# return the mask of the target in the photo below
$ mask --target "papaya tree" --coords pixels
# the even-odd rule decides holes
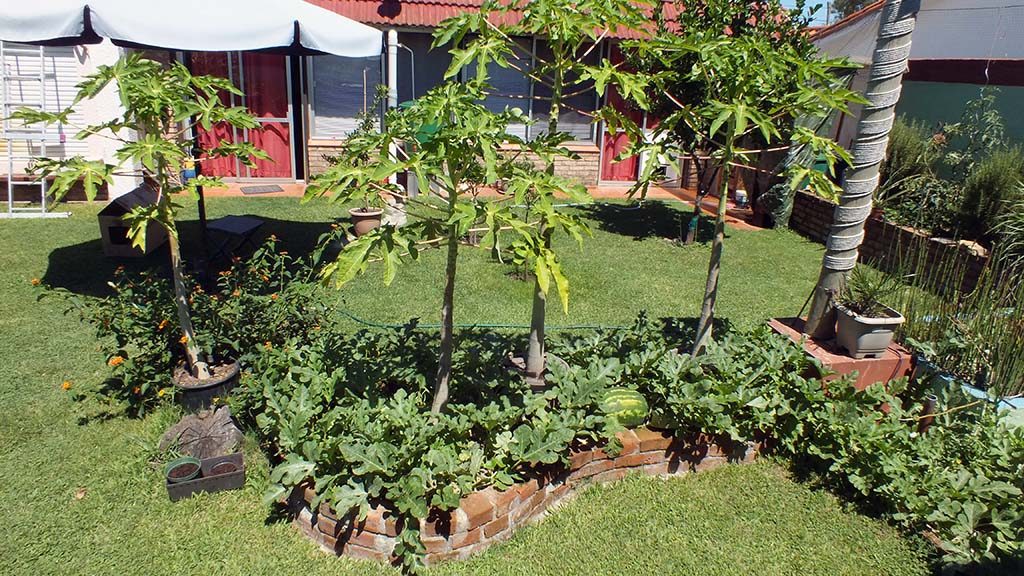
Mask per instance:
[[[209,359],[197,340],[191,317],[188,290],[184,279],[176,215],[180,206],[174,200],[182,193],[198,200],[198,187],[223,187],[220,178],[204,176],[188,179],[181,176],[186,168],[215,158],[234,157],[250,167],[256,159],[268,159],[266,153],[245,142],[222,142],[196,156],[189,134],[200,126],[207,130],[220,123],[241,129],[259,127],[258,121],[244,108],[224,106],[219,95],[224,92],[242,94],[229,80],[210,76],[193,75],[181,63],[164,64],[132,53],[109,65],[104,65],[84,79],[74,100],[68,108],[57,112],[26,108],[18,109],[11,117],[26,124],[60,125],[78,128],[75,138],[82,139],[95,135],[115,140],[120,145],[114,155],[118,164],[76,156],[64,159],[39,158],[34,161],[33,170],[43,176],[54,178],[50,190],[58,202],[79,182],[90,202],[104,184],[112,184],[115,176],[130,176],[141,180],[156,194],[153,203],[137,207],[124,216],[133,246],[144,248],[149,223],[156,223],[167,232],[174,289],[174,299],[189,371],[199,380],[211,377]],[[96,97],[109,86],[116,88],[121,107],[121,113],[103,123],[76,127],[71,120],[75,108]]]
[[[637,60],[647,63],[649,90],[662,95],[671,105],[650,137],[643,139],[641,130],[622,116],[609,113],[608,122],[620,124],[635,135],[631,154],[645,152],[656,157],[684,154],[697,142],[710,153],[713,163],[721,167],[714,234],[697,332],[692,352],[696,356],[710,341],[718,292],[725,237],[725,222],[730,179],[737,167],[753,166],[757,156],[772,148],[784,149],[791,145],[807,146],[818,156],[825,157],[832,171],[838,159],[848,160],[848,153],[832,141],[792,122],[795,117],[822,117],[845,108],[858,97],[836,80],[836,74],[851,67],[847,61],[820,58],[800,42],[786,41],[782,33],[805,34],[800,27],[786,27],[781,21],[798,16],[782,8],[778,0],[750,3],[747,22],[753,29],[740,35],[731,27],[738,7],[736,0],[710,0],[703,5],[704,12],[723,16],[716,26],[691,26],[676,32],[664,30],[653,36],[626,44]],[[823,174],[795,165],[788,176],[793,187],[808,179],[810,187],[823,196],[835,195],[835,185]],[[759,18],[771,19],[774,25],[759,28],[753,24]],[[680,87],[686,87],[687,93],[678,92]]]
[[[517,237],[516,247],[528,246],[530,257],[537,259],[538,282],[546,292],[552,283],[557,286],[564,307],[568,305],[567,281],[549,245],[534,244],[536,222],[527,221],[515,207],[529,202],[551,205],[555,194],[582,201],[587,196],[584,186],[541,170],[520,158],[530,154],[547,161],[569,154],[546,137],[529,141],[509,134],[509,125],[529,122],[520,109],[510,107],[494,113],[481,103],[486,93],[486,70],[475,79],[465,83],[451,82],[438,86],[407,106],[388,111],[381,132],[363,131],[352,134],[331,167],[309,183],[305,200],[323,196],[334,202],[354,203],[394,196],[408,216],[405,226],[386,224],[348,242],[335,260],[323,267],[322,280],[339,287],[376,265],[381,269],[384,285],[390,285],[402,263],[417,259],[424,246],[439,246],[445,250],[444,286],[441,308],[440,348],[431,411],[438,414],[447,403],[452,375],[452,354],[455,346],[454,309],[459,247],[471,230],[483,231],[482,245],[500,250],[504,233]],[[419,182],[428,183],[430,192],[412,197],[387,180],[401,173],[415,174]],[[551,212],[546,222],[579,238],[584,226],[577,217]],[[485,197],[499,182],[506,192],[501,199]]]
[[[479,80],[490,69],[513,70],[524,78],[532,88],[528,93],[508,95],[487,86],[486,97],[522,99],[522,106],[532,108],[534,116],[547,117],[542,126],[535,127],[531,139],[543,139],[548,145],[557,146],[574,139],[573,135],[561,131],[561,118],[567,114],[577,114],[593,122],[599,117],[595,106],[581,106],[584,100],[594,105],[607,86],[615,86],[623,97],[642,101],[645,97],[637,76],[624,73],[604,56],[609,40],[623,34],[630,35],[648,26],[651,2],[630,0],[486,0],[478,12],[466,12],[443,23],[435,35],[434,47],[453,45],[451,65],[445,76],[452,78],[473,70]],[[528,218],[538,222],[534,235],[520,237],[515,248],[535,276],[528,348],[524,362],[526,379],[535,385],[542,385],[545,366],[545,328],[548,276],[553,264],[546,255],[551,254],[552,234],[565,218],[545,194],[535,194],[527,209]],[[556,154],[540,159],[545,171],[554,176]],[[567,282],[558,286],[567,290]]]

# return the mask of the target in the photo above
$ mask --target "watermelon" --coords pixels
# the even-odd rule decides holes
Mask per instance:
[[[644,396],[635,390],[624,388],[611,388],[606,391],[601,402],[601,409],[606,414],[614,418],[623,426],[629,428],[640,426],[646,421],[649,409],[648,404]]]

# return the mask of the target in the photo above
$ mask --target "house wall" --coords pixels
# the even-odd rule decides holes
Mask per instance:
[[[597,186],[600,167],[600,154],[596,145],[582,144],[571,144],[567,146],[580,158],[576,159],[568,159],[560,158],[556,160],[555,171],[557,175],[578,180],[587,186]],[[308,145],[308,159],[310,175],[315,175],[323,172],[329,166],[323,156],[337,154],[340,148],[340,142],[331,140],[309,140]],[[539,168],[543,165],[540,159],[531,155],[523,158],[535,163]]]
[[[943,123],[958,121],[968,101],[976,99],[984,86],[975,84],[936,82],[906,81],[900,102],[897,108],[897,114],[921,121],[930,127],[937,127]],[[1020,114],[1020,108],[1024,100],[1024,87],[1014,86],[999,86],[996,98],[996,107],[1002,115],[1006,128],[1007,136],[1016,141],[1024,142],[1024,115]]]
[[[110,86],[94,98],[81,102],[71,117],[73,126],[54,127],[51,134],[60,141],[46,145],[46,157],[62,159],[77,155],[116,164],[115,153],[119,143],[103,136],[91,136],[81,141],[74,137],[82,126],[102,123],[120,114],[121,107],[115,86]],[[47,109],[53,111],[61,110],[71,105],[77,92],[76,86],[84,77],[97,71],[99,66],[113,64],[120,56],[122,50],[108,41],[93,45],[44,48],[46,70],[56,76],[46,84]],[[38,74],[39,57],[19,57],[16,61],[9,57],[7,63],[11,73]],[[115,175],[113,184],[105,194],[112,197],[126,193],[136,186],[136,178]],[[12,140],[15,156],[41,155],[42,149],[23,140]],[[0,180],[4,181],[0,193],[6,200],[6,182],[8,174],[5,140],[0,147]],[[39,188],[32,186],[21,186],[16,192],[16,199],[36,200]],[[15,160],[14,173],[17,177],[23,174],[29,162]],[[30,91],[28,82],[17,83],[12,81],[10,89]],[[81,190],[73,190],[67,198],[74,200],[85,199]],[[33,94],[25,96],[26,100],[36,100]],[[12,100],[18,95],[12,94]]]

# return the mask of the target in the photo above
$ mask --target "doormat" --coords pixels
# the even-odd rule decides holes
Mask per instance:
[[[254,195],[277,192],[284,192],[283,188],[277,185],[256,185],[252,186],[244,186],[240,188],[241,192],[245,195]]]

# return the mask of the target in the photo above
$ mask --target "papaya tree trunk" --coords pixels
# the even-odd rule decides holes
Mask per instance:
[[[733,159],[733,150],[735,135],[735,121],[730,119],[726,135],[726,145],[722,156],[721,179],[713,242],[701,312],[694,345],[690,355],[695,356],[701,353],[711,339],[724,244],[729,181],[731,174],[731,163]]]
[[[183,336],[188,366],[193,377],[200,379],[207,379],[211,377],[208,362],[203,352],[199,347],[195,337],[195,333],[190,314],[189,293],[186,287],[183,274],[178,233],[173,220],[167,219],[165,224],[168,234],[168,239],[174,288],[174,299],[179,323]],[[161,202],[169,202],[166,195],[162,195]]]
[[[835,211],[819,278],[813,293],[804,332],[818,339],[830,339],[835,333],[834,296],[843,289],[848,275],[858,261],[858,249],[864,238],[865,223],[872,209],[874,194],[880,179],[880,165],[885,155],[902,87],[902,76],[906,70],[911,48],[911,42],[920,0],[887,0],[883,8],[865,96],[869,102],[863,108],[852,152],[853,161],[843,178],[843,191]]]
[[[545,333],[546,311],[546,294],[537,279],[534,288],[534,295],[532,303],[531,324],[525,371],[531,385],[540,386],[544,384],[543,375],[545,367]],[[553,79],[548,124],[548,132],[553,133],[557,132],[564,78],[562,68],[557,68]],[[540,228],[540,235],[541,241],[546,249],[550,249],[552,233],[542,222]],[[546,166],[547,172],[553,175],[555,167],[553,159]],[[561,49],[559,45],[557,54],[561,54]]]
[[[440,353],[431,413],[438,414],[443,410],[449,400],[449,384],[452,367],[452,358],[454,343],[453,324],[453,309],[459,238],[457,225],[450,225],[447,241],[447,259],[445,273],[445,285],[443,299],[440,338]]]

